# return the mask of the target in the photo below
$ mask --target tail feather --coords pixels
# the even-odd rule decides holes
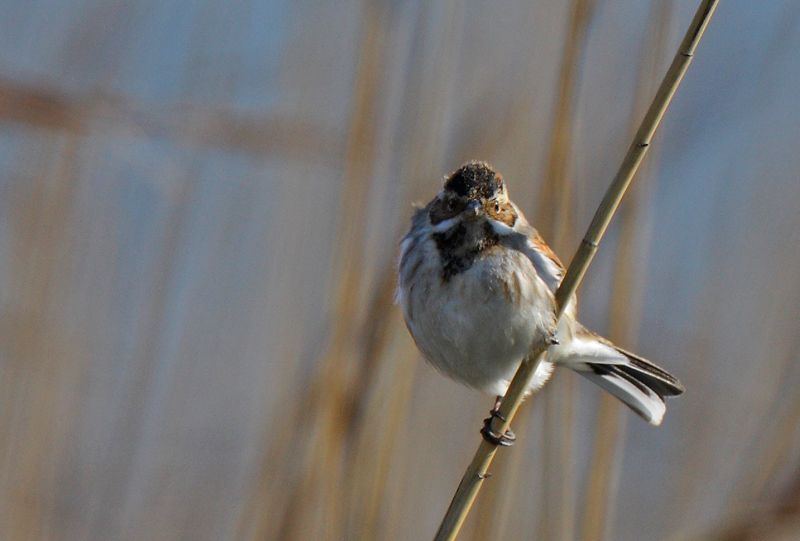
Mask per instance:
[[[661,425],[666,409],[663,397],[644,383],[620,369],[619,365],[599,364],[588,364],[589,370],[582,370],[578,372],[594,383],[606,390],[624,403],[647,422],[655,426]]]
[[[615,346],[615,349],[626,357],[628,363],[624,364],[618,365],[622,371],[644,383],[655,391],[661,396],[676,396],[682,394],[685,390],[684,386],[673,376],[658,366],[647,360],[623,349]]]
[[[681,395],[685,390],[683,386],[675,377],[656,365],[634,354],[616,346],[604,338],[580,327],[576,337],[560,353],[560,361],[615,396],[651,424],[660,425],[666,409],[664,397]]]

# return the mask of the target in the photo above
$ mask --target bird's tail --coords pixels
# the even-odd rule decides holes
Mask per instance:
[[[578,343],[571,359],[564,364],[609,392],[624,403],[649,423],[656,426],[661,423],[666,410],[665,397],[680,395],[685,391],[683,386],[675,377],[651,362],[612,344],[603,338],[581,329],[582,336],[578,337]]]

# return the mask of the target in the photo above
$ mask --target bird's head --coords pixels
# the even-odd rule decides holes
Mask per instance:
[[[509,199],[507,189],[501,175],[493,170],[489,164],[479,161],[473,161],[465,164],[446,177],[443,188],[429,206],[429,218],[434,229],[443,230],[462,223],[488,221],[512,227],[517,219],[517,212]]]

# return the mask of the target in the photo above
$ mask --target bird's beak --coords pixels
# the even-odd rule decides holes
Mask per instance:
[[[482,206],[480,202],[474,199],[470,199],[463,213],[467,219],[473,219],[479,216],[481,212]]]

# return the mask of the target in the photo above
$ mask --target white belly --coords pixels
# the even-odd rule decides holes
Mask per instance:
[[[535,345],[546,339],[553,325],[553,298],[546,286],[539,278],[529,260],[521,253],[497,246],[486,255],[479,257],[469,269],[443,282],[439,265],[423,264],[417,271],[411,287],[401,288],[400,296],[407,324],[419,348],[430,363],[445,374],[468,385],[496,395],[503,395],[521,361]],[[528,391],[538,388],[546,381],[552,370],[552,364],[544,362],[540,365]]]

